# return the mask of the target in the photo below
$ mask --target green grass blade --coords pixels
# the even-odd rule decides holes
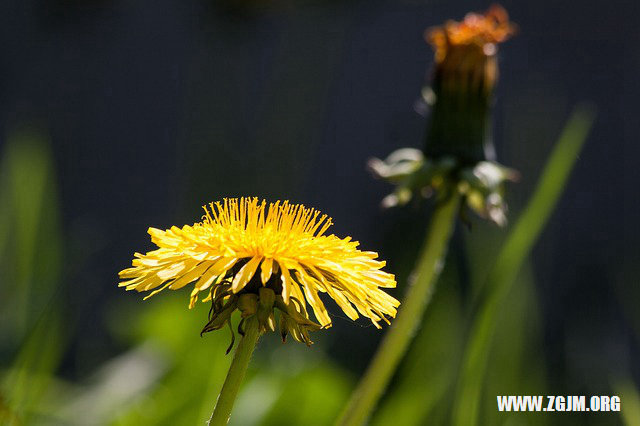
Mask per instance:
[[[564,129],[547,163],[534,193],[503,246],[493,267],[489,273],[477,313],[473,320],[460,374],[453,411],[453,424],[457,426],[476,425],[478,418],[481,392],[489,351],[499,309],[514,281],[518,272],[548,220],[562,193],[571,171],[588,134],[594,119],[594,110],[585,106],[577,107]]]
[[[60,260],[62,249],[62,241],[59,220],[53,157],[46,136],[33,127],[25,126],[8,134],[0,163],[0,333],[3,337],[0,347],[8,353],[16,353],[15,358],[0,379],[0,424],[17,422],[27,424],[27,419],[31,418],[50,383],[60,360],[64,345],[60,313],[55,294],[60,278]]]
[[[397,375],[371,421],[371,426],[381,426],[395,424],[406,426],[418,426],[427,424],[433,426],[444,424],[446,411],[442,407],[450,407],[450,396],[460,361],[460,354],[463,348],[465,327],[461,291],[457,283],[460,279],[457,268],[448,261],[438,282],[438,291],[434,293],[433,300],[425,314],[422,324],[407,354],[401,362]]]
[[[0,331],[6,337],[4,343],[8,348],[25,338],[26,333],[33,328],[35,319],[46,307],[59,282],[62,244],[53,159],[46,136],[33,128],[26,127],[9,134],[0,164],[0,321]]]
[[[4,402],[4,408],[0,414],[0,424],[4,424],[3,420],[15,419],[20,424],[31,424],[33,415],[40,401],[54,376],[55,370],[59,364],[64,346],[61,319],[52,305],[40,318],[21,349],[8,373],[3,379],[0,388],[0,396]]]

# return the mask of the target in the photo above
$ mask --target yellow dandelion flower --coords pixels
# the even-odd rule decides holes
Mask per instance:
[[[379,328],[379,322],[395,316],[399,302],[381,289],[396,287],[394,275],[381,271],[386,262],[377,260],[378,253],[358,250],[358,242],[325,233],[332,223],[330,218],[316,210],[287,202],[266,203],[255,198],[228,199],[205,206],[203,221],[192,226],[174,227],[164,231],[149,227],[150,238],[159,248],[144,254],[136,253],[131,267],[120,272],[121,286],[128,290],[151,291],[145,299],[167,288],[176,290],[194,282],[189,306],[193,308],[201,292],[207,294],[203,301],[212,301],[212,315],[204,331],[219,329],[227,323],[232,312],[238,308],[244,318],[257,313],[263,330],[276,328],[273,307],[280,309],[280,327],[283,337],[291,333],[297,340],[311,343],[306,332],[331,326],[331,320],[319,293],[326,293],[353,321],[361,315],[370,319]],[[311,321],[306,306],[310,305],[320,326]]]

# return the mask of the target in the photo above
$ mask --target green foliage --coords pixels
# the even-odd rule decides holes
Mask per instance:
[[[544,356],[541,352],[540,320],[531,269],[525,260],[559,198],[593,119],[591,110],[581,108],[576,111],[559,140],[546,166],[535,194],[504,242],[496,231],[484,225],[475,228],[468,241],[471,289],[460,286],[464,278],[454,273],[460,270],[449,260],[430,309],[425,316],[424,324],[405,359],[394,383],[373,420],[374,425],[392,424],[415,425],[448,425],[455,421],[459,424],[471,424],[481,419],[480,424],[545,424],[553,419],[534,413],[499,413],[496,409],[495,395],[540,394],[546,392]],[[467,331],[468,321],[472,328]]]
[[[74,410],[66,410],[70,414],[80,411],[92,413],[94,418],[100,419],[99,424],[130,425],[146,424],[161,425],[183,425],[202,424],[209,418],[230,363],[232,355],[224,355],[230,340],[230,333],[225,329],[199,336],[199,331],[206,322],[208,305],[200,304],[192,311],[187,310],[187,298],[178,292],[150,299],[142,305],[139,300],[124,311],[122,306],[115,309],[110,320],[115,335],[137,348],[124,355],[136,363],[145,364],[148,371],[144,376],[145,386],[137,386],[140,390],[125,400],[114,397],[132,387],[132,380],[122,380],[120,387],[99,394],[81,407],[76,406]],[[322,351],[321,347],[310,348],[291,342],[274,350],[265,341],[267,352],[260,355],[261,344],[249,368],[248,377],[240,392],[230,424],[243,425],[266,425],[299,424],[319,425],[328,424],[336,414],[347,394],[349,387],[344,373],[327,360],[317,361],[317,351]],[[110,409],[101,409],[99,413],[94,413],[98,403],[104,404],[111,400]],[[276,334],[267,334],[262,340],[278,339]],[[113,371],[108,375],[101,375],[103,381],[118,374]],[[237,326],[239,319],[236,314],[231,321]],[[102,386],[98,380],[93,386]],[[289,403],[294,396],[296,404]]]
[[[135,312],[130,312],[131,321],[122,322],[119,311],[115,311],[112,321],[114,326],[122,328],[129,324],[135,324],[130,338],[136,345],[145,344],[152,348],[155,355],[161,357],[162,362],[158,363],[158,371],[154,374],[159,380],[149,382],[148,387],[121,407],[115,417],[113,412],[109,413],[118,425],[150,424],[185,425],[202,423],[209,418],[217,393],[221,387],[231,359],[225,352],[229,342],[229,335],[223,330],[200,337],[199,333],[206,321],[208,307],[201,304],[191,311],[187,309],[187,299],[184,294],[174,293],[151,299],[143,304],[139,299],[135,301]]]
[[[60,278],[62,245],[53,162],[46,138],[34,129],[25,128],[9,135],[0,162],[0,283],[0,330],[7,345],[14,346],[33,326],[37,317],[29,314],[42,311],[49,302]]]
[[[631,380],[625,378],[614,384],[614,389],[617,395],[621,396],[621,406],[622,404],[621,412],[624,423],[625,426],[640,426],[640,393]]]
[[[327,359],[322,362],[305,366],[298,372],[281,381],[280,387],[272,390],[278,397],[263,419],[254,424],[266,426],[274,426],[287,424],[306,425],[329,425],[337,415],[348,395],[350,384],[345,378],[345,373],[333,365]],[[238,419],[237,425],[247,424]]]
[[[456,377],[460,353],[463,346],[463,336],[464,328],[462,300],[459,287],[455,284],[460,278],[454,267],[448,266],[444,270],[430,306],[425,315],[422,327],[419,331],[399,370],[395,384],[390,388],[387,398],[383,400],[378,412],[372,420],[372,425],[379,426],[395,424],[420,426],[424,424],[441,425],[446,424],[446,407],[450,404],[448,400],[452,385]]]
[[[550,418],[535,412],[519,413],[501,413],[496,410],[496,395],[532,395],[547,394],[544,357],[541,350],[542,344],[540,311],[536,295],[531,265],[526,263],[517,277],[517,284],[507,296],[497,316],[494,340],[489,352],[486,369],[487,380],[482,389],[482,398],[479,405],[481,424],[507,424],[540,425],[548,424]]]
[[[496,322],[500,311],[520,269],[557,203],[593,122],[594,114],[590,108],[582,107],[576,110],[566,126],[552,153],[542,174],[538,185],[526,208],[511,231],[487,277],[486,286],[482,290],[478,313],[474,317],[463,361],[453,410],[454,424],[458,426],[475,425],[478,419],[481,392],[487,366],[487,360],[495,332]]]
[[[0,344],[5,370],[0,376],[0,424],[28,424],[39,409],[40,402],[50,384],[60,359],[65,339],[62,332],[63,326],[55,295],[60,280],[62,244],[56,193],[53,162],[46,138],[34,129],[25,128],[9,135],[0,164],[0,310],[0,334],[4,337]]]
[[[56,295],[60,288],[64,249],[55,184],[55,170],[46,138],[32,129],[11,134],[0,159],[0,331],[3,337],[0,347],[0,424],[85,425],[201,425],[209,418],[232,357],[224,354],[231,338],[227,329],[199,336],[207,316],[207,303],[188,311],[185,292],[168,292],[143,303],[139,294],[124,293],[113,302],[107,322],[112,337],[123,351],[80,380],[66,381],[56,374],[68,337],[65,333],[69,325]],[[372,419],[371,425],[450,425],[453,413],[458,424],[513,424],[534,425],[579,420],[528,413],[498,413],[495,408],[495,394],[541,394],[547,391],[544,360],[540,350],[540,313],[528,255],[558,201],[592,121],[592,114],[583,108],[573,115],[550,157],[533,197],[504,241],[498,232],[483,225],[475,229],[465,248],[470,256],[472,288],[463,285],[465,275],[451,255],[430,309],[395,378]],[[353,383],[352,377],[327,355],[322,339],[310,349],[292,342],[281,346],[275,334],[262,337],[231,417],[231,426],[330,425],[345,403]],[[633,383],[627,378],[614,382],[614,391],[622,396],[622,419],[627,426],[640,424],[640,399]]]

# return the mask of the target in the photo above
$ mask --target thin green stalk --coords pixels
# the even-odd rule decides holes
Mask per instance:
[[[368,368],[337,423],[342,426],[359,426],[366,422],[405,353],[421,320],[432,295],[434,286],[443,266],[449,239],[455,224],[460,198],[456,191],[435,208],[424,246],[415,271],[415,279],[410,285],[397,315]]]
[[[258,321],[255,315],[245,319],[244,334],[237,347],[223,386],[216,403],[214,410],[208,423],[211,426],[222,426],[227,424],[239,389],[242,382],[252,355],[259,337]]]

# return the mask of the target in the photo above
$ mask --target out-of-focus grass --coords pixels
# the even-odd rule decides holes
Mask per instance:
[[[482,389],[482,397],[479,403],[479,412],[480,424],[547,425],[551,419],[536,412],[501,413],[496,410],[496,395],[532,395],[547,394],[544,356],[542,350],[542,322],[531,264],[527,263],[522,267],[522,271],[517,276],[517,284],[506,297],[497,317],[494,340],[487,356],[487,380]]]
[[[40,402],[51,381],[60,359],[65,340],[62,331],[62,321],[55,298],[55,293],[60,281],[62,245],[53,162],[47,139],[34,128],[24,128],[9,135],[0,162],[0,333],[3,337],[0,346],[2,369],[0,380],[0,424],[30,424],[39,408]]]
[[[231,361],[231,355],[224,355],[230,340],[230,333],[225,329],[200,337],[199,331],[206,321],[208,306],[203,304],[191,311],[187,309],[187,297],[180,292],[171,292],[142,303],[141,297],[133,303],[115,307],[109,322],[115,336],[132,348],[104,366],[91,377],[80,383],[58,387],[58,392],[50,395],[47,406],[56,407],[55,420],[66,425],[106,424],[121,425],[183,425],[204,424],[209,417]],[[326,425],[334,418],[346,397],[349,388],[345,373],[321,356],[322,347],[307,348],[292,341],[274,350],[267,345],[266,352],[258,349],[241,392],[230,425],[276,425],[289,424]],[[263,339],[279,339],[276,333],[264,335]],[[131,293],[132,299],[140,295]],[[236,326],[239,318],[234,317]]]
[[[465,338],[465,326],[467,305],[455,263],[450,259],[441,279],[430,310],[426,313],[423,326],[403,363],[395,383],[371,423],[377,426],[392,424],[413,425],[449,425],[452,401]],[[495,339],[488,361],[488,370],[494,372],[484,388],[484,394],[494,396],[483,400],[480,413],[484,424],[502,424],[517,420],[526,424],[546,424],[546,419],[535,413],[517,413],[517,419],[512,415],[498,413],[495,409],[495,394],[537,394],[545,391],[544,360],[539,350],[541,346],[540,321],[531,269],[528,264],[518,276],[518,286],[510,292],[499,317]],[[470,248],[475,258],[472,267],[475,276],[484,277],[482,270],[486,264],[491,261],[493,250],[478,251],[476,238],[484,239],[484,234],[490,229],[476,228],[470,238]]]
[[[592,110],[580,108],[572,116],[546,166],[535,194],[504,242],[500,243],[494,228],[491,233],[481,226],[469,238],[471,279],[483,285],[473,284],[471,289],[460,287],[460,277],[455,277],[455,264],[450,257],[441,284],[421,329],[386,399],[375,416],[373,424],[433,425],[472,424],[479,419],[481,424],[545,424],[553,419],[533,413],[520,413],[516,416],[497,412],[495,395],[539,394],[546,391],[544,357],[541,351],[540,319],[531,271],[526,262],[530,250],[544,226],[560,195],[593,119]],[[465,325],[470,318],[473,326],[469,335]],[[479,295],[479,307],[473,304],[474,296]],[[492,372],[489,380],[484,381],[488,371]],[[511,288],[517,277],[518,286]],[[498,251],[497,261],[492,255]],[[493,267],[486,271],[494,261]]]
[[[477,314],[474,316],[461,368],[453,410],[453,424],[460,426],[475,425],[478,420],[482,389],[487,369],[487,361],[493,340],[498,316],[505,303],[506,298],[521,267],[551,214],[564,189],[566,182],[594,120],[594,111],[589,107],[582,106],[576,109],[566,126],[553,151],[542,174],[537,187],[527,206],[510,233],[487,277],[486,284],[482,289]]]
[[[442,274],[430,308],[425,315],[424,322],[402,364],[395,382],[372,420],[372,425],[379,426],[394,424],[410,426],[418,426],[426,424],[436,425],[445,424],[449,397],[459,362],[459,354],[463,346],[464,318],[460,288],[456,283],[460,278],[455,269],[449,262]]]
[[[40,311],[47,305],[59,281],[61,269],[62,240],[59,219],[55,173],[53,162],[47,139],[35,129],[26,128],[9,134],[0,162],[0,279],[3,284],[0,288],[0,319],[0,328],[6,344],[11,345],[24,338],[30,327],[34,326],[37,316],[31,313]]]
[[[147,341],[164,357],[163,375],[148,390],[129,402],[117,417],[113,424],[122,425],[152,424],[157,425],[182,425],[203,424],[209,417],[231,361],[231,355],[224,355],[230,340],[229,330],[223,329],[200,337],[199,331],[206,321],[207,304],[192,311],[187,310],[185,295],[177,293],[143,303],[138,303],[131,319],[136,331],[129,335],[133,342]],[[336,414],[347,394],[348,387],[344,373],[325,359],[319,360],[317,355],[321,348],[307,348],[292,341],[272,351],[261,351],[259,345],[249,370],[248,376],[239,396],[230,425],[273,425],[292,424],[327,425]],[[131,321],[123,319],[120,310],[113,322],[123,331]],[[265,340],[278,338],[277,334],[271,333],[261,337]],[[237,325],[239,318],[234,317],[233,322]]]
[[[345,372],[335,366],[328,360],[323,358],[318,362],[304,363],[302,368],[295,374],[285,375],[280,388],[271,389],[278,397],[266,414],[257,424],[267,426],[275,426],[287,424],[304,425],[315,425],[319,426],[331,424],[346,400],[351,385],[346,378]],[[253,399],[260,399],[260,393],[254,393]],[[238,418],[236,425],[243,425],[242,419]]]
[[[43,314],[21,348],[13,363],[2,377],[1,395],[6,405],[0,413],[0,424],[14,424],[19,425],[37,423],[45,420],[39,419],[36,423],[34,419],[44,415],[41,404],[43,397],[53,380],[54,374],[61,357],[64,339],[62,333],[62,322],[58,313],[51,309]]]
[[[640,426],[640,394],[632,381],[626,378],[614,383],[614,389],[617,395],[621,396],[621,412],[624,423],[627,426]]]

